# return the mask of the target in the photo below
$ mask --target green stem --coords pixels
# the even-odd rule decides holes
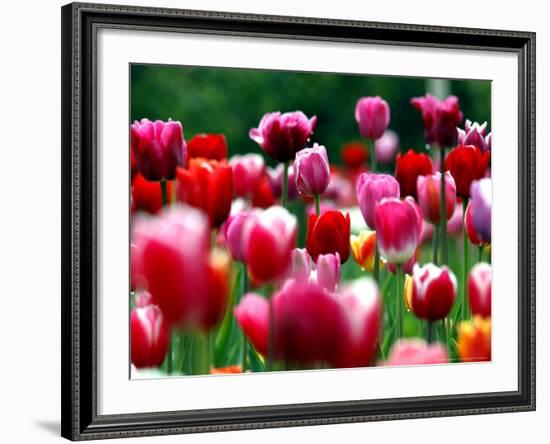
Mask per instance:
[[[433,332],[434,328],[433,321],[428,321],[428,323],[427,328],[428,326],[427,333],[427,342],[431,344],[433,341]]]
[[[403,291],[404,291],[402,279],[403,271],[402,264],[397,264],[397,276],[396,283],[397,287],[396,296],[397,297],[396,304],[395,329],[395,339],[397,340],[401,338],[402,334],[402,315],[403,295]]]
[[[467,281],[468,269],[469,242],[466,230],[466,222],[465,217],[468,204],[468,198],[463,198],[463,213],[464,217],[463,222],[463,264],[462,287],[462,295],[461,316],[462,320],[467,319],[468,315],[468,311],[467,290],[466,285]]]
[[[247,368],[248,344],[247,338],[243,331],[242,336],[242,372],[244,373]],[[243,268],[242,273],[242,296],[248,292],[248,278],[247,267],[244,262],[242,265]]]
[[[433,263],[438,266],[438,251],[439,235],[440,227],[436,225],[434,225],[433,244]]]
[[[161,179],[160,183],[161,191],[162,207],[166,206],[168,203],[167,183],[166,179]]]
[[[286,208],[287,207],[288,193],[288,166],[286,162],[283,162],[283,174],[282,191],[281,200],[282,206]]]
[[[482,262],[483,258],[483,246],[478,246],[478,262]]]
[[[445,175],[445,149],[442,145],[440,148],[440,166],[441,178],[440,203],[440,207],[441,241],[441,251],[442,249],[441,261],[443,265],[447,265],[448,263],[447,225],[446,210],[446,198]]]
[[[274,327],[275,329],[274,320],[274,310],[273,305],[272,298],[270,295],[269,302],[269,326],[268,349],[268,355],[266,361],[266,371],[273,371],[274,355],[274,342],[275,336]]]
[[[314,197],[315,201],[315,207],[317,216],[319,216],[321,215],[320,206],[320,195],[316,194]]]

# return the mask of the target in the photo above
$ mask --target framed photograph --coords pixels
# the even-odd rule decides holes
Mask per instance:
[[[62,7],[62,436],[77,440],[535,410],[535,33],[523,32],[75,3]]]

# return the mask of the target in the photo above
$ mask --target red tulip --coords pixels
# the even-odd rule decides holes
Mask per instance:
[[[275,198],[272,186],[269,179],[267,175],[264,175],[261,179],[254,193],[251,198],[251,203],[253,207],[267,209],[275,204]]]
[[[244,155],[236,155],[231,158],[229,162],[233,172],[233,188],[236,196],[245,197],[252,196],[256,191],[264,177],[265,169],[265,163],[263,158],[260,154],[249,153]]]
[[[445,318],[449,313],[455,300],[457,284],[456,278],[450,269],[445,266],[439,267],[431,263],[429,263],[421,267],[417,264],[413,267],[412,283],[413,281],[410,303],[410,308],[417,317],[431,321],[439,320]]]
[[[170,120],[165,122],[159,120],[152,122],[144,118],[140,122],[136,121],[131,125],[131,147],[138,169],[145,179],[152,181],[169,180],[174,179],[177,166],[183,166],[185,158],[186,146],[183,136],[183,130],[180,122]]]
[[[367,162],[369,154],[368,149],[363,143],[359,142],[352,142],[343,146],[341,152],[341,156],[344,163],[349,169],[355,169],[360,168],[365,166]]]
[[[471,184],[474,180],[478,180],[485,176],[490,158],[490,151],[483,152],[477,147],[470,145],[463,146],[459,145],[448,154],[445,163],[445,169],[449,171],[453,177],[456,183],[457,194],[463,198],[470,198],[470,188]]]
[[[131,362],[136,368],[155,367],[159,367],[164,360],[168,347],[169,329],[159,308],[153,304],[147,306],[134,308],[131,312],[130,318],[131,340]]]
[[[395,179],[399,182],[401,195],[402,197],[409,196],[417,197],[417,180],[419,176],[429,175],[433,173],[433,167],[431,158],[427,155],[423,153],[417,153],[411,149],[404,154],[399,153],[396,160]]]
[[[441,173],[438,172],[432,175],[418,176],[417,181],[417,199],[423,215],[426,220],[433,224],[438,224],[441,220]],[[449,220],[453,216],[456,200],[456,186],[453,177],[446,171],[445,178],[446,220]]]
[[[202,158],[220,161],[227,158],[228,147],[225,135],[221,134],[197,134],[187,143],[187,152],[189,158]]]
[[[324,213],[320,216],[314,215],[310,215],[308,221],[306,244],[306,248],[315,262],[320,254],[338,253],[340,256],[341,263],[346,262],[349,256],[350,248],[350,219],[349,214],[343,215],[340,211],[330,210]]]
[[[283,276],[290,264],[291,254],[296,242],[297,230],[297,219],[284,208],[279,206],[273,206],[265,210],[255,210],[251,212],[243,227],[242,244],[245,262],[252,277],[258,282],[268,282]]]
[[[485,317],[491,317],[491,277],[492,273],[490,264],[482,262],[475,265],[471,270],[468,276],[468,294],[471,311],[475,315],[479,315]]]
[[[448,356],[446,348],[440,344],[428,344],[422,340],[415,338],[411,339],[401,339],[394,344],[391,350],[385,365],[394,366],[416,365],[439,364],[448,362]]]
[[[377,234],[378,246],[381,254],[390,262],[396,264],[402,264],[409,260],[415,251],[421,239],[422,225],[423,224],[420,210],[411,198],[401,201],[395,198],[384,198],[375,208],[375,222],[377,229]]]
[[[155,215],[162,207],[162,201],[160,183],[146,180],[140,173],[136,173],[132,181],[131,189],[132,201],[132,211],[144,211]],[[172,193],[172,183],[167,181],[167,193],[170,197]]]
[[[362,136],[367,139],[375,140],[381,137],[388,126],[390,119],[390,109],[388,103],[377,95],[376,97],[363,97],[358,100],[355,110],[355,118],[359,126],[359,130]]]
[[[195,207],[203,210],[208,216],[213,227],[219,227],[227,218],[230,212],[233,193],[232,189],[233,183],[231,168],[226,161],[216,162],[218,161],[196,158],[189,161],[189,169],[178,168],[176,180],[176,192],[178,201],[187,203]]]

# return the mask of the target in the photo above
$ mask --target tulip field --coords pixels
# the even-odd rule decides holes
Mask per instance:
[[[177,67],[136,67],[132,74],[130,137],[130,345],[131,377],[158,377],[400,365],[448,364],[491,360],[491,178],[490,85],[481,81],[442,81],[449,94],[431,95],[426,80],[357,76]],[[306,86],[319,86],[314,95]]]

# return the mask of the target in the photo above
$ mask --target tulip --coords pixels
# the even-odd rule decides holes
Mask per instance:
[[[399,150],[399,139],[398,134],[391,130],[386,130],[382,136],[375,141],[375,155],[378,162],[386,164],[394,161],[397,153]]]
[[[448,356],[446,348],[440,344],[429,344],[422,340],[415,338],[410,339],[401,339],[394,344],[385,363],[388,366],[392,366],[440,364],[448,362]]]
[[[358,169],[364,167],[368,159],[369,154],[368,149],[363,143],[359,142],[352,142],[343,146],[341,151],[341,155],[343,162],[349,169],[353,170]]]
[[[189,169],[178,168],[176,175],[176,193],[178,201],[187,203],[192,206],[202,209],[208,216],[212,227],[219,227],[227,218],[230,212],[233,193],[232,189],[233,185],[232,172],[231,168],[226,161],[217,162],[219,161],[197,158],[189,160]]]
[[[147,284],[143,273],[140,253],[136,244],[131,242],[130,251],[130,287],[132,291],[140,290],[147,288]]]
[[[358,236],[352,234],[350,240],[351,250],[354,258],[357,263],[362,269],[372,273],[374,271],[374,267],[376,243],[376,231],[361,230]],[[380,265],[383,265],[382,261],[380,261]]]
[[[331,177],[329,185],[323,195],[324,198],[332,200],[340,207],[348,207],[357,205],[357,197],[354,182],[352,182],[348,176],[344,176],[337,168],[331,168]]]
[[[265,163],[263,158],[260,154],[249,153],[244,155],[235,155],[228,161],[232,169],[233,185],[234,195],[241,197],[246,197],[254,195],[264,176],[265,168]]]
[[[260,180],[259,184],[251,198],[251,203],[253,207],[266,209],[275,204],[275,198],[271,184],[269,179],[265,174]]]
[[[130,315],[130,324],[131,362],[136,368],[159,367],[164,360],[167,353],[169,340],[169,329],[161,311],[157,306],[153,305],[133,308]]]
[[[302,111],[296,111],[282,114],[279,112],[268,113],[263,116],[259,124],[258,128],[252,128],[249,133],[249,137],[260,145],[261,148],[273,159],[283,163],[293,160],[297,152],[305,147],[308,140],[316,125],[317,118],[314,115],[310,120]]]
[[[294,167],[296,187],[301,194],[308,196],[318,196],[324,192],[328,186],[330,179],[330,173],[328,157],[324,146],[315,143],[312,148],[305,148],[297,153],[294,163]]]
[[[407,199],[402,201],[396,198],[383,198],[375,208],[375,224],[377,228],[377,236],[378,246],[382,254],[389,262],[397,264],[402,264],[408,260],[414,253],[419,243],[422,230],[422,220],[418,206],[411,200]]]
[[[402,265],[403,273],[407,275],[412,275],[414,266],[417,262],[417,256],[420,257],[420,249],[417,249],[413,255],[404,263]],[[387,262],[387,269],[393,274],[397,274],[397,267],[395,263]]]
[[[463,115],[459,108],[458,99],[456,96],[449,96],[442,101],[429,94],[423,97],[416,97],[411,99],[411,103],[417,110],[421,112],[424,125],[424,133],[425,139],[428,144],[436,143],[441,147],[447,147],[456,144],[457,134],[456,126],[462,121]]]
[[[372,229],[375,229],[374,211],[376,204],[380,202],[383,198],[393,197],[397,198],[400,194],[400,187],[398,182],[392,176],[385,174],[363,173],[358,177],[356,189],[360,208],[367,225]]]
[[[189,158],[204,158],[206,159],[220,161],[227,158],[227,154],[228,150],[226,138],[224,134],[196,134],[187,144],[187,153]]]
[[[331,292],[335,291],[340,279],[341,264],[339,254],[335,253],[336,254],[321,254],[317,257],[316,266],[316,280],[319,285]]]
[[[434,175],[418,176],[417,181],[417,194],[418,202],[425,220],[433,224],[439,224],[441,221],[441,173],[437,172]],[[456,199],[456,186],[453,177],[446,171],[445,178],[445,188],[446,212],[445,216],[448,221],[453,215]]]
[[[267,356],[268,350],[269,322],[269,302],[263,297],[254,293],[247,293],[242,298],[240,302],[234,309],[234,315],[237,322],[250,342],[261,355]]]
[[[146,180],[138,171],[132,180],[131,188],[132,206],[132,211],[143,211],[152,214],[156,214],[162,208],[163,204],[161,194],[159,194],[158,182],[153,182]],[[171,182],[167,182],[167,194],[171,196],[172,190],[172,186]]]
[[[285,209],[279,206],[273,206],[265,210],[255,210],[251,212],[243,228],[242,246],[244,253],[244,257],[251,275],[257,282],[269,282],[282,276],[287,270],[290,263],[291,253],[295,245],[297,233],[297,222],[296,217],[292,215]]]
[[[479,315],[485,317],[491,317],[491,265],[481,262],[472,267],[468,277],[468,296],[471,310],[474,315]]]
[[[273,168],[268,167],[267,170],[268,178],[272,188],[273,194],[276,198],[282,198],[282,188],[284,172],[284,165],[280,163],[277,167]],[[288,174],[288,185],[287,196],[289,200],[295,199],[298,195],[298,191],[296,187],[296,178],[293,167],[292,165],[287,168]]]
[[[229,366],[218,368],[211,368],[209,372],[211,374],[236,374],[243,373],[243,367],[240,365],[229,365]]]
[[[484,178],[480,180],[472,182],[471,187],[473,222],[477,232],[482,240],[487,243],[491,243],[491,222],[492,180],[489,178]]]
[[[337,356],[330,362],[336,367],[357,367],[370,365],[376,353],[382,319],[381,298],[375,281],[369,278],[360,278],[345,287],[336,295],[344,316],[342,339],[342,345]]]
[[[438,267],[430,262],[422,267],[417,264],[413,267],[412,284],[412,291],[410,303],[410,309],[418,318],[433,321],[445,318],[449,313],[456,297],[457,281],[455,276],[452,271],[445,266]]]
[[[449,234],[453,235],[457,235],[462,232],[463,216],[463,209],[462,205],[457,202],[453,214],[449,220],[447,224],[447,229]]]
[[[138,169],[145,179],[152,181],[173,180],[176,174],[176,167],[184,165],[186,150],[186,144],[183,138],[183,128],[181,122],[169,120],[165,122],[159,120],[152,122],[145,118],[140,121],[135,121],[131,126],[131,147],[136,163]]]
[[[140,308],[152,305],[152,298],[151,294],[147,291],[146,290],[142,290],[135,293],[134,298],[135,303],[135,307]]]
[[[230,252],[234,260],[240,262],[244,262],[244,255],[242,238],[244,225],[249,213],[245,211],[229,216],[229,217],[222,227],[225,244]]]
[[[358,100],[355,109],[355,118],[359,126],[360,133],[364,138],[374,140],[379,139],[387,128],[390,120],[390,109],[388,103],[378,96],[374,97],[363,97]]]
[[[306,249],[294,248],[291,253],[291,266],[290,277],[299,280],[308,280],[312,271],[312,261],[310,256]]]
[[[486,243],[478,232],[474,224],[473,211],[472,207],[472,203],[470,202],[467,207],[464,218],[465,230],[469,240],[473,244],[479,247],[483,247]]]
[[[472,122],[467,119],[466,121],[464,130],[457,128],[458,136],[458,145],[471,145],[476,146],[483,152],[490,151],[492,134],[490,133],[486,136],[486,131],[487,121],[480,125],[478,122]]]
[[[470,145],[459,145],[449,153],[445,162],[445,167],[455,179],[457,194],[461,197],[467,199],[470,197],[470,189],[472,181],[481,179],[485,175],[490,157],[490,151],[483,152],[477,147]]]
[[[231,265],[229,254],[221,250],[213,249],[209,257],[209,261],[207,265],[207,290],[203,300],[204,308],[204,313],[201,318],[198,326],[205,331],[210,331],[221,322],[225,313],[229,295],[229,281]]]
[[[429,175],[433,173],[433,167],[431,159],[429,156],[423,153],[417,153],[411,149],[404,154],[398,154],[397,156],[395,172],[395,179],[399,182],[401,194],[402,197],[410,196],[417,197],[417,181],[419,176]]]
[[[465,361],[491,361],[491,319],[478,316],[474,316],[471,320],[461,322],[457,328],[458,342],[457,350],[460,360]]]
[[[310,215],[308,219],[306,242],[306,248],[315,262],[320,254],[338,253],[340,257],[341,263],[346,262],[349,256],[350,244],[349,245],[350,233],[350,219],[349,214],[344,215],[339,211],[330,210],[320,215]]]

